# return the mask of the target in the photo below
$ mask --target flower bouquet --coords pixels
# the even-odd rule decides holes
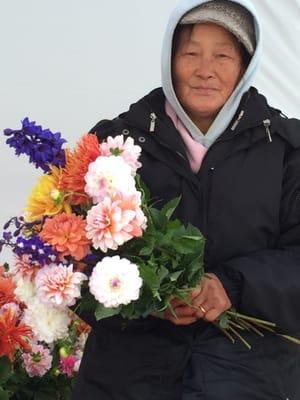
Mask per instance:
[[[28,400],[35,399],[43,400],[58,399],[69,399],[75,374],[79,367],[84,347],[90,328],[74,314],[67,310],[60,310],[47,306],[38,300],[34,283],[31,272],[22,269],[29,265],[19,260],[16,263],[16,269],[13,273],[7,264],[0,267],[0,399]]]
[[[141,150],[130,137],[124,140],[123,136],[111,137],[100,143],[94,134],[83,135],[74,150],[62,149],[65,141],[60,134],[46,130],[25,118],[19,131],[6,129],[7,143],[14,148],[17,155],[27,154],[29,161],[44,172],[33,189],[23,214],[9,220],[5,225],[0,250],[5,246],[10,248],[14,255],[14,264],[1,269],[3,284],[6,288],[0,303],[0,366],[0,394],[4,398],[34,399],[39,392],[39,399],[67,398],[72,378],[78,367],[87,329],[80,335],[78,331],[84,324],[70,311],[70,307],[79,313],[85,310],[93,311],[97,320],[118,314],[128,319],[145,317],[154,312],[160,312],[169,307],[171,297],[176,296],[187,299],[190,290],[198,285],[204,273],[203,266],[204,239],[200,232],[192,226],[185,227],[177,220],[171,220],[172,215],[180,200],[176,198],[159,210],[151,205],[148,191],[136,173],[141,164],[138,160]],[[58,392],[64,393],[65,388],[65,397],[59,397]]]
[[[79,314],[86,310],[93,313],[98,320],[120,314],[125,319],[143,318],[171,307],[170,301],[174,296],[183,299],[189,305],[189,293],[199,285],[204,275],[203,261],[205,240],[200,231],[191,225],[185,226],[172,216],[181,199],[173,199],[161,209],[155,208],[151,201],[150,194],[137,173],[141,166],[139,159],[141,148],[133,143],[133,138],[120,136],[110,137],[100,143],[94,134],[85,134],[73,150],[63,148],[65,141],[60,134],[46,130],[25,118],[20,130],[5,129],[7,144],[14,148],[17,155],[26,154],[30,162],[44,171],[32,191],[23,214],[13,218],[5,224],[0,249],[4,246],[10,247],[15,256],[14,265],[2,273],[2,279],[10,283],[0,304],[0,360],[6,373],[0,375],[0,400],[2,391],[8,397],[14,394],[16,399],[35,399],[31,385],[56,390],[58,384],[67,387],[66,380],[71,379],[78,366],[85,336],[78,339],[78,328],[83,324],[70,312],[70,307]],[[245,342],[237,330],[252,330],[261,335],[259,328],[273,329],[274,324],[239,315],[233,311],[223,314],[216,324],[233,341],[236,336]],[[62,398],[52,393],[51,399]],[[29,382],[31,376],[36,377]]]

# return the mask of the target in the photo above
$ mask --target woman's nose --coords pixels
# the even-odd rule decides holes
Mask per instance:
[[[200,57],[202,58],[198,59],[197,65],[195,67],[195,74],[203,79],[207,79],[213,76],[213,64],[211,59],[209,58]]]

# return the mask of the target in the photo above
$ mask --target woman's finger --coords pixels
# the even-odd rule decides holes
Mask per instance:
[[[179,298],[175,297],[170,301],[170,305],[174,308],[175,308],[179,306],[185,306],[187,305],[187,301],[185,301]]]
[[[210,304],[205,302],[196,307],[196,313],[195,315],[199,318],[203,319],[208,311],[212,309],[212,306],[208,305]]]
[[[169,318],[166,318],[171,322],[176,325],[188,325],[196,322],[197,321],[197,317],[190,317],[176,318],[173,316]]]
[[[181,307],[176,307],[174,310],[175,313],[178,318],[185,317],[191,317],[195,315],[197,310],[194,309],[196,308],[192,308],[188,306],[179,306]],[[167,314],[172,315],[173,315],[171,311],[169,310],[168,309]]]

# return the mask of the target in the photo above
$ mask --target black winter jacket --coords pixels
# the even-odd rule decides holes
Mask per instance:
[[[209,149],[198,174],[192,172],[185,151],[184,143],[169,117],[164,112],[165,99],[161,89],[157,89],[130,107],[129,111],[110,121],[101,121],[93,130],[101,140],[108,136],[129,135],[142,147],[142,168],[138,171],[150,189],[152,197],[158,201],[157,206],[181,194],[181,200],[176,216],[186,223],[190,222],[198,227],[206,238],[205,269],[218,275],[237,310],[246,314],[275,322],[283,332],[296,335],[300,330],[300,121],[293,119],[288,119],[267,104],[266,99],[252,87],[243,97],[235,118],[226,130]],[[184,370],[193,352],[193,346],[211,326],[202,321],[187,327],[177,327],[166,321],[159,321],[151,317],[143,321],[134,322],[123,332],[119,318],[112,318],[94,325],[94,340],[90,339],[82,364],[77,391],[86,394],[88,400],[182,399],[178,394]],[[294,375],[299,358],[299,350],[293,343],[288,349],[293,356],[293,377],[289,384],[292,396],[299,389]],[[279,352],[272,354],[273,362],[277,356],[281,359],[287,354],[284,339],[268,336],[260,341],[274,343]],[[118,354],[125,375],[114,384],[109,384],[109,367],[113,373]],[[92,366],[92,353],[97,351],[107,368]],[[266,387],[262,384],[257,399],[285,398],[263,395]],[[279,372],[269,367],[265,374],[275,377]],[[151,116],[156,115],[154,132],[150,132]],[[215,330],[213,336],[224,342],[228,340]],[[89,374],[98,368],[98,372],[88,385]],[[286,383],[282,381],[279,392],[284,396],[288,396],[283,388]],[[240,398],[255,399],[253,395],[245,396],[241,391]],[[212,345],[212,352],[218,353],[218,345]],[[260,361],[261,356],[257,355],[256,363]],[[170,371],[167,377],[162,371]]]

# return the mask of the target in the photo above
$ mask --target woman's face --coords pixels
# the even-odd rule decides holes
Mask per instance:
[[[241,46],[233,35],[228,31],[222,27],[212,23],[194,24],[192,28],[186,27],[182,29],[178,41],[173,60],[173,81],[176,94],[180,102],[192,120],[202,129],[207,130],[217,114],[229,97],[238,83],[244,71],[242,63]]]

